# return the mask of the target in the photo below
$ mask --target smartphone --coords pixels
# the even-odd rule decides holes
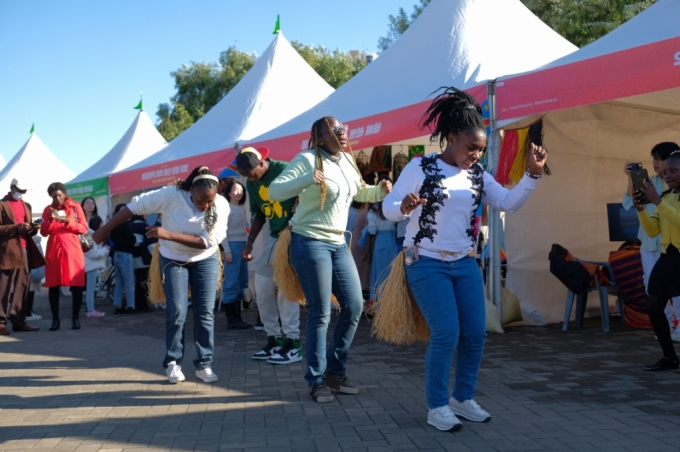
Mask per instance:
[[[629,169],[631,172],[634,171],[638,171],[642,169],[642,165],[641,162],[633,162],[629,164]]]
[[[637,170],[631,170],[631,177],[633,188],[634,193],[643,188],[643,181],[645,180],[649,181],[648,173],[646,169],[642,168]],[[645,194],[640,199],[641,204],[647,204],[652,203]]]

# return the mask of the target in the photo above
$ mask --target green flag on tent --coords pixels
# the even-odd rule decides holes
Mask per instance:
[[[143,103],[142,98],[142,94],[140,91],[140,100],[139,102],[134,109],[141,110],[143,110]]]
[[[29,133],[32,133],[30,134],[34,133],[35,129],[34,125],[33,123]]]
[[[277,34],[280,33],[280,15],[277,15],[277,18],[275,28],[273,34]]]

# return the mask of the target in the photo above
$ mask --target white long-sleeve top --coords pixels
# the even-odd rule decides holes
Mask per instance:
[[[432,241],[428,238],[423,238],[418,245],[418,255],[450,261],[459,259],[469,254],[475,244],[468,231],[472,228],[471,222],[474,218],[474,196],[475,192],[471,176],[472,170],[462,170],[456,166],[450,165],[438,158],[437,163],[444,177],[442,181],[443,191],[447,196],[435,214],[436,225],[433,226],[436,232]],[[401,213],[401,202],[408,193],[418,194],[425,179],[423,171],[420,165],[422,158],[416,158],[407,164],[390,193],[383,202],[383,212],[386,218],[397,222],[409,217],[411,218],[406,228],[404,246],[414,245],[414,238],[420,229],[419,220],[422,209],[422,204],[408,215]],[[491,175],[483,171],[483,189],[482,202],[505,211],[514,212],[524,204],[535,187],[538,180],[525,176],[511,191],[498,184]],[[441,252],[455,253],[455,256],[441,254]]]
[[[141,215],[155,213],[162,213],[162,228],[172,232],[202,237],[207,247],[206,249],[196,249],[176,242],[165,240],[159,240],[161,255],[167,258],[183,262],[193,262],[202,260],[214,254],[226,236],[228,219],[230,207],[228,201],[220,195],[216,195],[215,204],[217,212],[217,221],[209,235],[205,226],[205,212],[201,212],[194,206],[189,192],[169,186],[134,197],[127,206],[134,214]]]

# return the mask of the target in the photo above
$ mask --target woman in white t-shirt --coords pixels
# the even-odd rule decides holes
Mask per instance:
[[[205,167],[196,167],[185,180],[180,180],[174,185],[134,197],[131,202],[93,235],[95,241],[100,244],[112,229],[136,215],[159,213],[163,215],[163,225],[148,227],[147,237],[160,239],[160,267],[166,299],[166,354],[163,362],[169,382],[173,384],[186,380],[179,365],[183,357],[184,327],[188,305],[188,289],[191,285],[197,359],[194,360],[196,376],[208,384],[219,380],[212,370],[214,343],[214,319],[213,310],[216,296],[220,258],[218,248],[226,235],[229,210],[228,202],[217,193],[218,179]]]
[[[431,333],[426,356],[426,393],[429,410],[428,423],[440,430],[459,430],[462,426],[456,415],[472,421],[483,422],[490,420],[490,415],[473,400],[485,341],[485,299],[481,272],[472,253],[475,239],[474,228],[475,213],[481,202],[503,210],[514,211],[523,205],[535,187],[546,160],[546,152],[533,144],[529,154],[529,169],[516,187],[509,191],[496,182],[478,163],[486,147],[486,136],[481,107],[471,95],[453,88],[448,88],[434,100],[425,114],[423,125],[431,128],[431,141],[439,140],[442,152],[413,160],[405,167],[393,189],[383,202],[384,217],[397,222],[410,217],[404,242],[407,252],[405,271],[409,288],[425,319]],[[453,395],[449,396],[449,377],[454,352],[458,348]]]

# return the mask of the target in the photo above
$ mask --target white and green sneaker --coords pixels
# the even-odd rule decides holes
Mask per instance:
[[[291,338],[286,338],[283,340],[283,344],[267,361],[268,363],[273,364],[282,365],[289,364],[301,361],[303,359],[302,346],[300,342]]]
[[[266,345],[259,351],[255,353],[252,357],[253,360],[267,360],[271,358],[281,347],[283,343],[282,338],[276,338],[273,336],[268,336],[268,341]]]

